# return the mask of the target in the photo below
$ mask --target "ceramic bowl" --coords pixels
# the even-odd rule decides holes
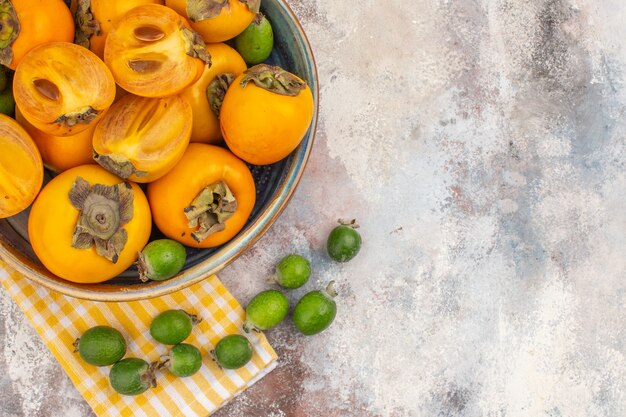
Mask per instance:
[[[77,284],[60,279],[45,269],[30,247],[26,230],[28,211],[8,219],[0,220],[0,257],[11,267],[19,271],[26,277],[48,288],[74,297],[99,301],[126,301],[150,298],[170,293],[194,284],[219,271],[254,244],[276,219],[287,204],[301,177],[312,146],[316,128],[318,104],[318,88],[316,68],[312,52],[302,28],[290,8],[281,0],[263,0],[261,9],[273,25],[275,41],[274,49],[268,62],[282,67],[306,80],[313,92],[315,108],[312,124],[299,147],[286,159],[268,166],[250,166],[257,188],[257,201],[251,216],[243,230],[233,239],[220,247],[209,249],[199,249],[187,248],[187,262],[180,274],[166,281],[141,283],[134,267],[115,278],[100,284]],[[154,229],[152,238],[162,237],[158,230]]]

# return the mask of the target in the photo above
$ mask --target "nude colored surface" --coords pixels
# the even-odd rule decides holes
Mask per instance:
[[[309,36],[318,63],[321,102],[319,131],[307,170],[291,203],[267,234],[248,252],[219,275],[242,304],[265,287],[264,279],[276,261],[290,251],[310,257],[315,273],[306,288],[288,293],[292,305],[306,291],[337,281],[339,313],[334,324],[323,334],[305,338],[288,322],[267,334],[280,356],[278,368],[215,415],[221,417],[321,417],[488,416],[492,417],[626,416],[626,137],[626,3],[620,0],[460,0],[374,1],[288,0]],[[10,417],[91,416],[91,412],[8,296],[0,291],[0,415]],[[325,239],[337,218],[358,218],[365,243],[359,256],[345,265],[333,264],[325,253]]]

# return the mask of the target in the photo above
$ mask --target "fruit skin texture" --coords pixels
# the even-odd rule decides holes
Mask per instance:
[[[38,45],[50,42],[73,42],[74,38],[74,22],[70,11],[62,0],[20,0],[12,2],[20,24],[20,30],[19,35],[15,40],[11,46],[13,57],[11,62],[8,68],[15,70],[25,54]]]
[[[299,301],[294,309],[293,316],[293,321],[299,331],[305,335],[313,335],[319,333],[329,327],[336,315],[337,308],[335,302],[329,294],[323,291],[316,290],[305,294]]]
[[[195,143],[191,143],[177,165],[164,176],[148,185],[147,193],[155,224],[167,237],[188,246],[202,248],[218,246],[226,242],[236,235],[245,224],[254,206],[256,195],[254,180],[247,166],[227,150],[217,146]],[[225,220],[225,229],[209,236],[200,242],[193,239],[190,234],[197,228],[190,228],[184,210],[205,187],[220,181],[224,181],[236,198],[238,206],[233,216]]]
[[[112,27],[114,22],[132,9],[139,6],[147,4],[163,4],[163,1],[157,0],[91,0],[90,6],[90,10],[94,18],[99,23],[100,35],[92,35],[89,40],[89,49],[102,59],[104,55],[104,51],[106,38]]]
[[[144,183],[152,181],[166,174],[181,158],[189,142],[192,124],[192,108],[183,96],[173,96],[162,98],[146,98],[128,94],[113,105],[95,129],[93,139],[93,150],[98,154],[93,158],[106,169],[123,178],[136,182]],[[127,166],[129,172],[123,172],[119,166],[111,167],[102,162],[107,158],[121,158],[133,167]]]
[[[97,125],[93,123],[85,130],[75,135],[69,136],[54,136],[41,131],[28,122],[24,117],[17,106],[15,112],[17,121],[31,136],[40,152],[44,165],[48,168],[56,172],[61,172],[80,165],[93,164],[93,153],[92,140],[94,131]]]
[[[272,27],[268,19],[261,14],[259,19],[258,15],[247,28],[235,38],[235,47],[244,59],[247,64],[254,65],[264,62],[271,54],[274,40]]]
[[[225,142],[233,153],[245,161],[257,165],[264,165],[274,163],[288,156],[298,145],[304,137],[311,123],[314,111],[314,103],[312,94],[308,85],[295,96],[287,96],[268,91],[250,82],[244,87],[240,86],[243,74],[235,79],[225,95],[220,114],[220,125]]]
[[[214,356],[218,364],[225,369],[237,369],[242,367],[249,362],[252,357],[253,353],[252,347],[247,338],[241,335],[236,335],[232,334],[222,338],[217,344],[213,353]]]
[[[43,179],[43,165],[41,157],[35,143],[27,132],[14,119],[2,114],[0,118],[0,219],[12,216],[27,208],[35,199],[42,185]]]
[[[109,378],[112,388],[119,393],[125,395],[137,395],[143,393],[153,385],[154,376],[149,377],[150,371],[150,365],[144,360],[136,358],[126,358],[114,364],[110,371]]]
[[[206,63],[199,58],[187,54],[188,45],[184,35],[184,29],[189,29],[189,25],[183,18],[167,7],[155,4],[136,7],[115,22],[106,40],[104,55],[104,61],[111,71],[117,83],[126,91],[143,97],[164,97],[177,94],[200,78]],[[164,35],[161,39],[151,42],[142,41],[135,36],[136,29],[148,27],[161,31]],[[142,62],[150,61],[155,65],[134,69],[129,64],[138,60]]]
[[[327,242],[327,250],[330,257],[336,261],[341,262],[347,262],[357,255],[361,246],[361,236],[354,228],[345,225],[341,225],[334,228],[329,235]]]
[[[73,207],[68,195],[77,177],[81,177],[91,184],[116,185],[124,181],[96,165],[83,165],[68,170],[55,177],[42,189],[31,210],[28,222],[30,242],[37,256],[49,271],[62,278],[77,283],[97,283],[105,281],[118,275],[132,265],[136,261],[139,251],[147,244],[151,230],[151,217],[148,202],[142,190],[135,183],[129,183],[133,192],[133,219],[123,226],[128,236],[128,240],[115,263],[96,253],[95,246],[88,249],[79,249],[72,247],[72,235],[79,216],[79,211]]]
[[[203,20],[195,21],[187,15],[187,0],[166,0],[166,6],[174,9],[177,13],[186,18],[190,21],[191,27],[199,33],[207,43],[223,42],[236,36],[244,30],[250,23],[254,19],[255,13],[249,10],[245,4],[237,0],[228,0],[228,7],[224,7],[218,16]]]
[[[309,279],[311,272],[310,262],[305,258],[300,255],[292,254],[285,257],[277,264],[275,280],[280,285],[285,288],[292,289],[298,288],[304,285]]]
[[[81,358],[86,362],[95,366],[109,366],[121,360],[126,352],[126,343],[122,334],[117,330],[108,326],[96,326],[89,329],[82,335],[78,341],[78,350]]]
[[[34,47],[22,60],[14,75],[13,90],[16,103],[26,120],[43,132],[57,136],[71,136],[87,129],[98,122],[113,102],[116,90],[114,80],[110,71],[98,57],[87,49],[71,43],[55,42]],[[49,84],[45,89],[36,83],[43,81]]]
[[[200,368],[202,364],[202,358],[199,350],[195,346],[188,344],[182,343],[173,347],[169,353],[170,361],[168,367],[169,371],[176,376],[181,377],[186,377],[195,374]]]
[[[186,258],[186,252],[184,246],[174,240],[166,239],[160,239],[151,242],[142,250],[139,256],[139,266],[140,276],[142,279],[160,281],[166,280],[177,274],[183,268]],[[143,272],[145,269],[145,276]]]
[[[168,310],[161,313],[156,317],[153,320],[150,327],[150,333],[154,339],[161,343],[169,345],[175,345],[185,340],[191,333],[193,325],[193,320],[187,313],[181,310]]]
[[[212,144],[216,144],[222,141],[222,136],[217,115],[210,109],[206,89],[218,74],[229,73],[238,75],[246,70],[246,65],[243,59],[236,50],[223,43],[206,44],[207,51],[211,54],[211,66],[205,66],[201,78],[181,93],[188,100],[191,105],[193,113],[193,125],[191,135],[191,142],[202,142]]]
[[[243,330],[247,332],[252,329],[261,330],[268,330],[275,327],[282,322],[288,312],[289,306],[287,298],[280,291],[274,290],[266,290],[256,295],[249,303],[246,308],[246,319],[243,326]]]

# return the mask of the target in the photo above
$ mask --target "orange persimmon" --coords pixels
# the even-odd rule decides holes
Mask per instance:
[[[93,138],[93,153],[95,161],[111,172],[125,179],[143,183],[152,181],[166,174],[181,158],[189,142],[192,123],[192,108],[183,96],[173,96],[161,98],[147,98],[128,94],[115,103],[97,126]]]
[[[28,223],[28,229],[31,245],[39,259],[49,271],[62,278],[76,283],[97,283],[113,278],[128,268],[137,260],[138,254],[148,242],[151,230],[151,217],[149,205],[143,192],[135,183],[125,182],[96,164],[80,166],[70,169],[53,178],[41,191],[31,208]]]
[[[255,204],[256,192],[254,180],[246,164],[227,150],[216,146],[191,142],[179,163],[164,176],[148,185],[147,193],[155,224],[166,236],[188,246],[202,248],[214,247],[222,244],[233,238],[244,226]]]
[[[314,102],[312,93],[306,82],[279,67],[261,64],[249,69],[235,79],[227,91],[220,110],[220,126],[225,141],[232,152],[240,158],[252,164],[259,165],[271,164],[284,158],[295,149],[304,137],[311,123],[314,112]]]
[[[149,4],[134,8],[116,21],[107,36],[104,54],[104,60],[111,70],[116,82],[124,89],[131,93],[146,97],[163,97],[177,94],[200,77],[206,63],[210,63],[210,58],[205,48],[204,42],[200,36],[190,28],[184,18],[171,9],[161,5]]]
[[[204,40],[209,43],[222,42],[233,38],[243,31],[253,20],[260,7],[261,0],[166,0],[166,5],[170,7],[183,16],[188,18],[193,29],[200,33]]]
[[[14,70],[27,52],[38,45],[50,42],[73,42],[74,36],[74,23],[70,11],[62,0],[19,0],[17,1],[5,1],[0,4],[0,63]]]
[[[92,124],[85,130],[75,135],[69,136],[56,136],[45,133],[35,127],[26,120],[16,105],[15,112],[17,122],[28,132],[35,143],[41,155],[44,165],[51,170],[59,172],[81,165],[93,163],[92,140],[96,124]]]
[[[88,48],[102,59],[103,57],[106,38],[116,20],[135,7],[147,4],[163,4],[163,0],[95,0],[85,1],[83,0],[72,6],[76,28],[76,34],[75,43]]]
[[[200,79],[181,93],[190,102],[193,112],[193,124],[191,136],[191,142],[202,142],[215,144],[221,141],[222,135],[220,130],[218,117],[215,110],[219,110],[219,106],[230,81],[247,69],[243,59],[235,49],[223,43],[206,44],[207,49],[211,56],[212,66],[206,66]],[[207,89],[211,84],[211,90]]]
[[[23,58],[14,75],[13,90],[15,101],[26,120],[43,132],[57,136],[71,136],[89,128],[92,124],[96,123],[113,102],[116,90],[113,76],[101,60],[89,50],[74,44],[62,42],[54,42],[35,47]]]
[[[40,190],[43,180],[43,166],[40,154],[35,144],[27,132],[13,119],[0,113],[0,218],[5,218],[16,214],[27,208],[33,201]]]

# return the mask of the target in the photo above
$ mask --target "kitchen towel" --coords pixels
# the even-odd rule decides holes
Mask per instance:
[[[254,351],[253,359],[245,366],[237,370],[221,370],[208,354],[220,339],[229,334],[240,333],[245,312],[215,275],[176,293],[148,300],[129,302],[94,302],[72,298],[37,285],[13,270],[0,259],[0,282],[25,313],[30,322],[71,379],[73,383],[99,417],[129,416],[144,417],[186,417],[207,416],[272,370],[276,364],[276,354],[262,333],[247,334]],[[194,376],[183,378],[174,377],[165,368],[157,372],[157,387],[137,396],[121,396],[111,388],[108,379],[110,367],[95,367],[84,362],[74,350],[73,343],[85,330],[97,325],[108,325],[121,331],[127,342],[127,357],[141,358],[150,363],[168,353],[169,347],[156,342],[149,334],[150,323],[159,313],[171,309],[182,309],[201,318],[201,322],[193,328],[191,336],[185,341],[199,348],[203,357],[203,366]]]

